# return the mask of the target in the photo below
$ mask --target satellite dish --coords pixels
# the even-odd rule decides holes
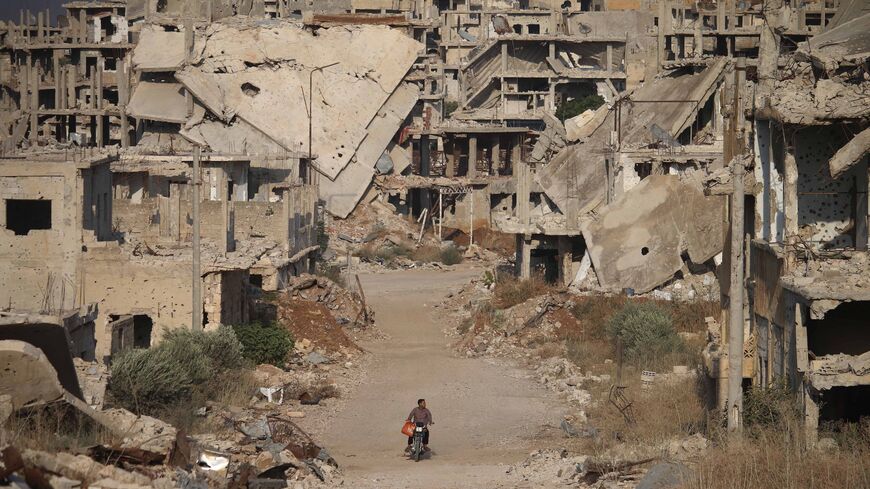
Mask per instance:
[[[580,34],[587,35],[592,32],[592,28],[586,24],[580,23],[578,25],[578,31]]]

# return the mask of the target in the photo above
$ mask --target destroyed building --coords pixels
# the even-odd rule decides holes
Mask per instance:
[[[763,388],[784,381],[799,394],[810,444],[814,442],[818,425],[828,420],[854,420],[867,415],[870,374],[870,348],[865,329],[868,306],[868,175],[868,119],[870,108],[865,75],[870,27],[870,17],[856,2],[839,11],[825,31],[798,46],[795,52],[779,57],[780,69],[762,92],[754,111],[754,164],[746,179],[755,185],[746,187],[747,281],[743,378]],[[717,374],[726,375],[721,360]]]

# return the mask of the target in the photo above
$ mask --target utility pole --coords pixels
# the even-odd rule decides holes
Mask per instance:
[[[740,72],[745,71],[745,58],[738,58],[734,73],[732,113],[730,119],[729,134],[733,156],[731,160],[732,171],[731,224],[729,302],[728,394],[727,411],[727,428],[730,433],[739,434],[742,430],[743,392],[742,388],[744,345],[744,294],[745,290],[744,273],[744,186],[743,182],[745,167],[743,138],[739,135],[742,130],[742,122],[743,101],[740,94],[741,82],[744,78]]]
[[[313,172],[312,157],[313,113],[313,73],[316,71],[321,71],[326,68],[340,64],[337,62],[333,62],[333,63],[313,68],[309,73],[309,89],[308,112],[308,117],[309,121],[308,128],[308,166],[306,174],[307,184],[315,184]]]
[[[200,172],[200,149],[199,145],[194,145],[193,152],[192,191],[192,228],[193,226],[192,246],[192,330],[198,330],[203,328],[202,319],[202,306],[201,285],[202,281],[200,267]]]

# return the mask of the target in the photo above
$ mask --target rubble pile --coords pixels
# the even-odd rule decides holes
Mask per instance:
[[[337,464],[328,451],[320,446],[292,420],[305,417],[303,406],[319,403],[322,397],[337,395],[337,386],[325,373],[311,370],[286,371],[270,365],[260,365],[253,373],[255,381],[263,386],[246,407],[228,406],[209,401],[195,410],[194,415],[202,419],[207,433],[190,435],[162,420],[115,407],[99,410],[89,407],[72,396],[65,397],[68,406],[77,409],[101,429],[103,443],[90,446],[82,453],[51,452],[10,445],[0,448],[0,479],[17,487],[90,487],[135,489],[141,487],[285,487],[302,488],[334,479],[340,475]],[[82,364],[78,370],[85,376],[92,365]],[[46,403],[29,406],[30,411],[44,409]]]
[[[340,286],[328,278],[322,276],[303,274],[296,277],[289,278],[285,287],[286,295],[291,297],[322,304],[331,314],[338,325],[359,328],[364,328],[374,325],[375,318],[373,309],[366,304],[361,294]]]
[[[674,441],[660,450],[624,450],[590,455],[572,455],[567,449],[543,449],[532,452],[527,459],[508,468],[507,473],[519,483],[532,484],[536,487],[553,487],[566,485],[592,489],[641,488],[646,489],[672,487],[679,487],[692,480],[694,473],[687,462],[700,456],[708,448],[708,441],[700,435],[692,435],[682,440]]]

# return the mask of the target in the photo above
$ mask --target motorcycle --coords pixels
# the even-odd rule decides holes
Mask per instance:
[[[412,445],[411,455],[417,463],[421,458],[424,451],[423,445],[423,441],[425,433],[426,428],[424,423],[415,423]]]

